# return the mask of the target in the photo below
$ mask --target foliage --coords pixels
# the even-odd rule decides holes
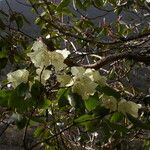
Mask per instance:
[[[137,1],[123,0],[63,0],[60,2],[53,2],[46,0],[39,1],[37,0],[28,0],[28,5],[30,5],[33,11],[37,16],[35,22],[41,29],[41,37],[34,38],[23,31],[24,24],[29,24],[28,20],[23,14],[13,11],[8,3],[10,13],[1,10],[0,13],[0,63],[0,69],[4,70],[10,62],[14,65],[14,70],[7,73],[7,79],[1,82],[0,99],[0,105],[2,109],[8,108],[11,120],[10,125],[13,122],[20,130],[24,130],[23,144],[25,149],[70,149],[78,147],[87,149],[90,147],[94,149],[113,149],[132,133],[142,130],[149,130],[149,104],[145,104],[141,101],[137,101],[138,96],[142,96],[146,100],[147,95],[133,87],[128,87],[127,80],[123,82],[128,76],[133,67],[137,66],[141,67],[150,65],[150,50],[147,44],[149,40],[150,29],[147,19],[147,15],[150,11],[149,2],[142,0]],[[27,133],[29,128],[33,130],[34,141],[30,146],[26,140]],[[91,8],[100,11],[100,15],[96,16],[89,14]],[[137,18],[127,22],[125,17],[129,15],[131,17],[137,14]],[[104,18],[110,15],[114,15],[114,21],[111,22]],[[5,120],[5,116],[1,115],[1,120]]]

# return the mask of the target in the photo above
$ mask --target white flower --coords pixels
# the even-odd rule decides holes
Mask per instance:
[[[48,70],[37,69],[36,72],[38,76],[37,76],[33,79],[40,81],[44,86],[46,82],[49,78],[51,74],[51,72],[52,71]]]
[[[56,50],[56,52],[62,54],[65,60],[67,58],[70,53],[71,52],[66,49],[63,50]]]
[[[72,78],[71,77],[71,76],[65,74],[63,75],[57,75],[57,80],[60,84],[61,88],[62,87],[68,86],[66,85],[69,84]]]
[[[50,59],[49,57],[50,63],[51,64],[55,67],[56,72],[61,70],[65,68],[66,67],[67,67],[64,63],[64,59],[63,55],[54,51],[53,52],[49,52],[49,55]]]
[[[117,109],[117,100],[112,96],[103,96],[102,98],[102,102],[103,104],[102,105],[106,108],[111,110],[112,111],[116,111]]]
[[[123,113],[124,114],[128,113],[133,116],[136,117],[138,117],[138,109],[141,107],[139,105],[131,101],[127,101],[124,99],[122,99],[118,104],[118,111]]]
[[[27,56],[29,56],[32,62],[35,66],[35,67],[40,68],[44,68],[45,66],[45,68],[50,65],[53,65],[55,68],[56,72],[61,70],[65,68],[66,67],[68,67],[64,64],[64,60],[70,53],[70,52],[66,50],[67,49],[61,51],[61,50],[54,51],[52,52],[48,51],[47,46],[41,41],[36,41],[33,45],[32,49],[35,51],[32,52],[27,54]]]
[[[92,81],[97,83],[102,86],[106,85],[106,79],[107,81],[106,77],[102,76],[101,76],[99,72],[94,70],[95,69],[89,69],[91,68],[86,69],[82,67],[72,67],[71,69],[71,73],[75,76],[83,76],[84,75],[89,77]]]
[[[81,76],[79,77],[74,77],[74,83],[72,87],[72,91],[73,93],[77,93],[77,94],[81,95],[84,100],[85,100],[86,98],[87,100],[90,95],[94,95],[94,94],[96,91],[97,83],[93,82],[89,77],[85,76]]]
[[[94,70],[95,69],[86,69],[85,73],[84,74],[88,76],[90,79],[91,77],[91,80],[96,82],[97,83],[102,86],[106,85],[106,82],[107,78],[103,76],[101,76],[99,72]]]
[[[35,66],[36,67],[38,68],[39,66],[41,68],[46,67],[50,65],[50,59],[48,51],[44,50],[38,50],[27,54],[27,57],[28,55]]]
[[[85,72],[85,68],[81,67],[71,67],[71,71],[72,75],[77,76],[82,76]]]
[[[34,42],[34,43],[31,49],[33,49],[35,51],[40,51],[47,50],[47,46],[41,41],[38,41]]]
[[[8,73],[7,76],[7,80],[12,83],[12,85],[15,89],[19,84],[23,83],[26,83],[28,80],[29,72],[25,69],[20,69],[18,70],[17,70],[13,72]]]

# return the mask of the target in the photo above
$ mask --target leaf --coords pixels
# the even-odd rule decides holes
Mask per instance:
[[[92,121],[95,117],[92,115],[84,114],[86,115],[83,115],[78,118],[74,120],[74,123],[79,124],[85,124],[85,122]]]
[[[144,123],[138,119],[134,117],[129,114],[127,114],[127,118],[133,123],[135,127],[138,127],[142,129],[149,130],[150,130],[150,124]]]
[[[0,106],[5,107],[9,106],[8,105],[8,100],[10,95],[10,91],[2,90],[0,90]]]
[[[85,102],[85,106],[88,111],[90,111],[94,109],[95,109],[98,104],[98,98],[99,100],[98,95],[95,94],[94,96],[90,96],[87,100],[83,101]]]
[[[105,87],[99,87],[99,89],[98,90],[103,93],[107,95],[108,96],[112,96],[116,98],[117,99],[119,99],[121,97],[120,93],[115,90],[112,88],[108,86],[103,86]]]
[[[104,108],[106,107],[101,107],[99,104],[93,111],[94,115],[100,118],[102,118],[109,114],[109,111],[111,110]]]
[[[73,5],[75,10],[79,9],[83,10],[87,10],[86,9],[81,1],[82,0],[73,0],[73,4],[75,5]]]
[[[115,112],[115,114],[114,112],[110,119],[110,122],[114,123],[119,122],[124,118],[124,115],[123,114],[119,112]]]
[[[45,128],[43,127],[39,127],[35,129],[37,130],[34,131],[34,137],[38,137],[42,136],[44,131],[45,131]]]
[[[64,8],[68,6],[70,2],[70,0],[62,0],[60,4],[57,6],[56,10],[58,11],[62,11],[63,9]]]
[[[84,115],[83,115],[76,119],[74,121],[75,124],[84,126],[86,131],[92,132],[96,131],[99,127],[100,123],[100,119],[91,114],[91,115],[86,114]]]
[[[25,100],[25,97],[28,93],[28,85],[27,85],[23,83],[19,85],[19,87],[18,85],[16,89],[12,90],[8,101],[8,106],[11,107],[11,108],[17,110],[15,111],[22,113],[20,112],[24,112],[27,111],[28,107],[29,107],[28,102],[29,101]]]
[[[107,120],[107,124],[114,130],[118,131],[125,134],[126,133],[129,131],[125,126],[115,123],[113,123]]]
[[[7,58],[8,56],[8,54],[6,50],[4,49],[2,50],[0,50],[0,59],[3,58]],[[0,44],[1,44],[1,43],[0,42]]]
[[[16,89],[17,95],[22,96],[20,97],[24,97],[28,94],[29,90],[29,86],[28,83],[21,83]]]
[[[67,105],[69,105],[68,98],[67,97],[68,93],[68,89],[62,88],[64,89],[59,89],[58,93],[57,94],[57,98],[59,107],[61,108]]]
[[[5,68],[5,67],[7,64],[8,59],[6,58],[0,58],[0,70],[4,68]]]
[[[83,4],[83,5],[86,9],[91,6],[92,2],[92,0],[85,0]]]
[[[94,0],[94,2],[97,8],[98,7],[99,8],[103,6],[104,4],[104,0]]]
[[[75,104],[75,107],[76,115],[81,115],[85,113],[85,105],[83,100],[81,96],[75,93],[71,93],[72,98]]]
[[[44,88],[44,87],[40,82],[36,80],[34,84],[32,85],[31,90],[31,94],[34,99],[39,99],[42,95]]]

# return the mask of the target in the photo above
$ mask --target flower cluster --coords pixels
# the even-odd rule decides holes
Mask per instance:
[[[70,52],[65,49],[63,50],[57,50],[52,52],[48,51],[47,46],[41,41],[37,41],[33,44],[32,48],[33,52],[28,53],[27,56],[30,57],[31,61],[37,69],[36,68],[36,72],[37,76],[33,79],[38,80],[44,85],[49,78],[51,74],[51,71],[45,68],[48,67],[49,65],[53,65],[55,67],[55,71],[57,72],[63,70],[66,66],[64,63],[64,59],[67,58],[70,53]],[[27,82],[28,80],[29,72],[25,69],[21,70],[19,70],[12,72],[7,75],[7,80],[12,83],[13,87],[15,88],[20,84],[23,82]]]
[[[14,88],[16,88],[19,84],[24,83],[26,83],[28,80],[29,72],[25,69],[20,69],[18,70],[17,70],[13,72],[8,73],[7,76],[7,80],[11,83]]]
[[[47,47],[42,41],[38,41],[34,43],[32,48],[33,52],[28,53],[27,56],[30,57],[31,61],[34,65],[36,68],[36,75],[33,79],[40,81],[44,86],[49,78],[53,71],[46,69],[49,65],[53,65],[55,69],[55,72],[57,76],[57,80],[60,84],[60,88],[63,87],[69,88],[70,87],[73,93],[75,93],[79,94],[82,98],[84,100],[88,99],[90,95],[91,96],[95,94],[97,86],[106,86],[106,79],[103,75],[102,77],[99,72],[93,69],[86,69],[82,67],[71,67],[70,70],[71,74],[67,75],[64,68],[67,68],[66,64],[64,64],[64,60],[67,58],[70,53],[70,52],[65,49],[64,50],[48,51]],[[113,111],[118,111],[124,114],[128,113],[135,117],[138,117],[138,110],[140,107],[139,105],[131,101],[127,101],[123,99],[118,102],[113,96],[108,96],[104,95],[101,97],[102,101],[102,106]],[[7,74],[7,80],[12,83],[12,87],[16,88],[19,84],[28,82],[29,72],[28,70],[24,69],[20,69],[13,72]]]
[[[58,82],[62,83],[61,84],[61,86],[65,86],[67,87],[71,86],[72,92],[75,93],[79,94],[85,101],[86,98],[87,100],[90,95],[94,95],[94,94],[96,91],[96,87],[99,85],[104,86],[102,85],[106,85],[106,78],[100,75],[98,71],[96,71],[93,69],[86,69],[82,67],[71,67],[71,70],[72,76],[67,75],[65,74],[61,75],[57,75]]]
[[[112,111],[118,111],[124,114],[125,116],[126,114],[127,113],[135,117],[138,117],[138,111],[140,107],[139,105],[131,101],[126,101],[125,99],[121,99],[118,103],[117,100],[112,96],[102,96],[102,105],[106,108],[111,110]]]

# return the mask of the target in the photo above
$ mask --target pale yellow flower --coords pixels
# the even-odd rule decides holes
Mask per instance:
[[[44,85],[45,85],[47,80],[49,79],[52,72],[49,70],[47,70],[37,69],[36,72],[38,76],[37,75],[34,79],[39,81]]]
[[[29,56],[32,62],[35,66],[36,67],[38,68],[39,66],[41,68],[46,67],[50,65],[50,59],[49,52],[45,50],[38,50],[27,54],[27,56]]]
[[[59,51],[61,50],[54,51],[52,52],[48,51],[47,46],[41,41],[36,41],[33,45],[32,49],[35,51],[32,52],[27,54],[28,58],[29,56],[32,62],[35,66],[35,67],[40,68],[44,68],[45,66],[45,68],[50,65],[53,65],[55,68],[56,72],[61,70],[65,68],[66,67],[67,67],[64,63],[64,59],[71,53],[65,49],[66,50]]]
[[[102,86],[105,86],[106,84],[106,82],[107,78],[103,76],[101,76],[99,72],[93,69],[86,69],[85,73],[83,74],[87,75],[90,79],[91,77],[91,80],[96,82],[97,83]]]
[[[69,55],[70,53],[71,52],[66,49],[62,49],[64,50],[56,50],[56,52],[62,54],[65,60]]]
[[[82,76],[85,72],[85,68],[81,67],[71,67],[71,71],[72,75],[77,76]]]
[[[103,96],[102,99],[102,105],[106,108],[111,110],[112,111],[116,111],[117,109],[117,100],[112,96]]]
[[[138,109],[141,107],[139,105],[131,101],[127,101],[124,99],[122,99],[118,104],[118,111],[123,113],[124,114],[128,113],[133,116],[136,117],[138,117]]]
[[[47,46],[41,41],[35,41],[31,49],[35,51],[42,51],[40,50],[44,51],[42,50],[47,50]]]
[[[69,84],[72,78],[71,77],[71,76],[64,74],[62,75],[57,75],[57,80],[60,84],[61,87],[65,87],[66,86],[67,88],[67,84]]]
[[[87,100],[90,95],[94,95],[94,94],[96,91],[97,83],[93,82],[89,77],[85,76],[80,76],[78,77],[74,77],[74,83],[72,87],[72,92],[75,93],[79,94],[85,101],[86,98]]]
[[[15,89],[19,84],[23,83],[26,83],[28,80],[29,72],[25,69],[20,69],[18,70],[17,70],[13,72],[8,73],[7,76],[7,80],[12,83],[12,85]]]
[[[55,68],[55,70],[56,72],[62,70],[67,67],[64,63],[64,59],[63,55],[54,51],[53,52],[49,52],[49,56],[50,64],[52,64]]]

